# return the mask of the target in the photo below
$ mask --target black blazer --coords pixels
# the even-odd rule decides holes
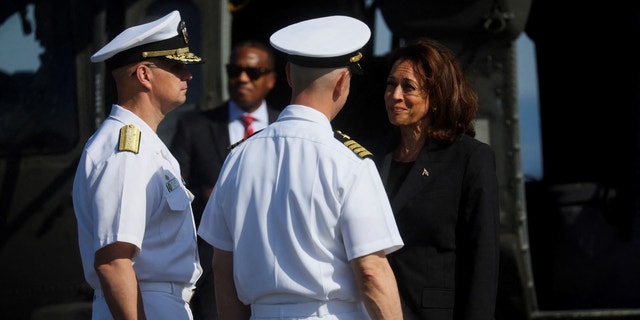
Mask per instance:
[[[404,247],[388,256],[397,280],[403,306],[404,319],[439,320],[485,320],[494,319],[498,280],[499,256],[499,194],[494,152],[488,145],[468,136],[464,136],[453,144],[444,146],[427,143],[399,185],[395,194],[389,197],[399,230],[404,241]],[[387,188],[393,177],[389,177],[393,146],[389,144],[385,151],[375,157],[384,183]]]
[[[221,105],[212,109],[186,114],[177,121],[176,131],[171,142],[171,152],[178,161],[180,165],[182,175],[187,187],[194,195],[193,207],[196,223],[198,225],[207,200],[206,192],[215,186],[219,173],[228,153],[227,147],[231,144],[228,129],[229,107],[227,101]],[[277,119],[279,111],[267,105],[269,124]]]

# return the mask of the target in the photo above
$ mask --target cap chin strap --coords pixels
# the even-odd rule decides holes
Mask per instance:
[[[350,65],[355,64],[362,59],[362,53],[358,51],[344,55],[335,57],[312,57],[296,55],[289,55],[288,60],[292,63],[302,66],[307,67],[324,68],[328,68],[345,67]]]
[[[184,54],[189,52],[189,48],[187,47],[183,47],[185,48],[172,49],[168,50],[148,51],[142,52],[141,54],[143,58],[159,57],[163,56],[176,55]]]
[[[353,56],[349,59],[350,63],[355,63],[359,61],[360,59],[361,61],[362,56],[363,56],[361,52],[356,52],[358,53],[354,56]]]
[[[169,50],[147,51],[141,53],[143,58],[162,57],[171,60],[186,63],[197,63],[202,61],[201,57],[197,56],[189,51],[188,46],[183,48],[173,49]]]

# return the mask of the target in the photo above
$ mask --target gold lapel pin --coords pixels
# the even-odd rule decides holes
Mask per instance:
[[[422,175],[423,176],[429,176],[429,173],[426,168],[423,168]]]

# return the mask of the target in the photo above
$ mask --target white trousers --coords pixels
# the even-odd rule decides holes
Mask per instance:
[[[146,283],[140,282],[140,286],[145,313],[147,319],[152,319],[189,320],[193,320],[193,316],[190,307],[188,303],[191,297],[192,292],[192,288],[187,288],[183,286],[172,283]],[[113,320],[113,318],[101,290],[95,290],[94,299],[92,306],[92,320]]]
[[[324,302],[312,302],[292,304],[251,304],[252,314],[251,320],[261,320],[274,319],[299,320],[303,319],[308,320],[364,320],[369,318],[362,303],[357,303],[333,300]]]

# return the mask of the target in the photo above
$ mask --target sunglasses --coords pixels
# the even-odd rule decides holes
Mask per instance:
[[[273,70],[267,68],[249,67],[242,67],[237,65],[227,64],[226,67],[226,71],[229,78],[235,78],[241,75],[244,71],[251,80],[257,80],[262,76],[266,74],[271,73]]]

